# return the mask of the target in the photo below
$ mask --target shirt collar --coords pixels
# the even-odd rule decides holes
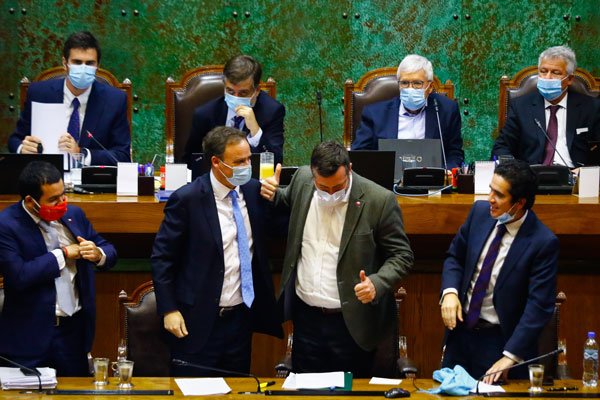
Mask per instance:
[[[234,189],[237,193],[239,198],[240,190],[239,186],[237,186],[233,189],[229,188],[218,181],[211,168],[210,175],[210,179],[212,188],[216,199],[220,200],[224,200],[229,194]]]
[[[64,99],[65,103],[69,106],[71,105],[73,100],[77,97],[79,101],[81,106],[87,105],[93,84],[83,92],[83,93],[76,97],[69,89],[67,85],[67,81],[68,77],[66,77],[63,87]]]
[[[561,100],[560,102],[556,104],[557,105],[565,109],[567,108],[567,106],[568,90],[565,95]],[[549,107],[555,105],[550,102],[548,100],[544,99],[544,108],[546,109]]]
[[[514,237],[518,232],[520,228],[524,222],[528,214],[528,210],[526,210],[522,217],[519,219],[505,224],[507,231],[510,235]],[[498,223],[496,226],[499,225]]]
[[[41,219],[38,215],[31,213],[29,209],[26,206],[24,202],[24,200],[22,200],[21,203],[23,208],[27,213],[33,220],[36,224],[36,225],[40,223]]]

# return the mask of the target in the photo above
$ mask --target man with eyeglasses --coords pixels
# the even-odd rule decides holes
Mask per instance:
[[[226,126],[238,129],[246,133],[252,153],[268,151],[274,153],[276,163],[283,163],[284,125],[285,107],[259,88],[262,72],[262,67],[253,57],[246,55],[239,55],[228,60],[224,67],[223,80],[225,88],[224,95],[197,108],[194,113],[192,126],[182,160],[190,165],[192,153],[202,152],[202,142],[207,133],[217,126]]]
[[[433,92],[433,70],[431,62],[424,57],[412,54],[405,57],[399,65],[397,75],[400,93],[399,97],[371,104],[364,107],[361,118],[361,123],[356,133],[352,146],[353,150],[367,149],[378,150],[378,139],[440,139],[440,128],[443,136],[443,144],[448,169],[460,166],[464,160],[463,144],[461,133],[461,119],[457,103],[440,94]]]
[[[566,46],[555,46],[545,50],[539,55],[538,68],[537,91],[515,98],[510,101],[507,119],[493,147],[492,156],[511,155],[532,164],[542,164],[546,165],[559,164],[574,168],[588,164],[589,141],[600,141],[600,101],[570,89],[573,82],[576,65],[576,56],[573,50]],[[547,133],[548,139],[542,131]]]

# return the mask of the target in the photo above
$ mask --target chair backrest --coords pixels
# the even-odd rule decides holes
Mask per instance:
[[[506,121],[508,111],[508,107],[510,100],[530,93],[537,90],[537,82],[538,66],[530,66],[518,71],[511,79],[507,76],[502,76],[500,80],[499,106],[498,121],[498,132],[500,132]],[[574,91],[594,97],[600,97],[600,78],[592,76],[589,72],[581,68],[577,68],[574,74],[574,80],[570,87]]]
[[[135,362],[136,376],[170,376],[170,352],[165,337],[162,320],[157,313],[155,293],[152,282],[148,281],[136,288],[130,297],[123,291],[119,294],[121,322],[121,333],[127,342],[129,359]]]
[[[355,133],[360,124],[362,112],[364,106],[376,102],[390,99],[399,95],[399,90],[398,81],[396,75],[397,71],[397,67],[387,67],[373,70],[368,72],[360,78],[356,84],[350,79],[346,80],[344,87],[344,131],[343,142],[345,147],[349,148],[355,137]],[[454,84],[448,79],[444,85],[435,75],[432,84],[435,92],[446,95],[449,99],[454,99]]]
[[[538,354],[545,354],[557,349],[560,336],[559,327],[560,329],[560,310],[562,305],[566,300],[566,296],[564,292],[559,292],[556,297],[554,312],[551,318],[543,329],[538,340]],[[558,356],[555,355],[540,361],[540,363],[544,364],[544,371],[545,379],[552,378],[557,379]]]
[[[174,156],[175,162],[181,162],[191,128],[194,110],[198,107],[224,94],[223,65],[209,65],[196,68],[186,72],[180,82],[175,82],[170,76],[166,82],[166,116],[165,132],[166,140],[166,156]],[[261,82],[259,86],[261,90],[267,92],[272,98],[276,98],[276,83],[271,77],[265,82]]]
[[[2,313],[4,301],[4,297],[3,278],[0,278],[0,314]]]

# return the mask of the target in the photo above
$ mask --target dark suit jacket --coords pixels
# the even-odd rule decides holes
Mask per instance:
[[[219,303],[224,277],[224,260],[222,239],[217,210],[209,172],[171,194],[165,209],[165,217],[156,236],[151,258],[158,313],[162,315],[178,309],[183,315],[189,335],[181,340],[168,333],[172,350],[188,353],[197,352],[205,346],[219,310]],[[275,300],[271,274],[268,267],[266,240],[268,202],[260,197],[260,183],[254,179],[240,187],[244,196],[252,229],[254,245],[252,263],[255,298],[251,310],[253,330],[282,337],[281,323],[275,308]]]
[[[285,107],[265,93],[261,91],[253,108],[257,122],[262,130],[262,134],[258,147],[250,147],[253,153],[268,151],[273,152],[275,157],[275,163],[283,163],[284,125]],[[222,126],[226,125],[226,121],[228,108],[223,96],[197,108],[194,113],[191,131],[186,146],[183,161],[189,165],[192,153],[198,153],[202,152],[202,142],[207,133],[217,126]],[[247,133],[250,132],[244,124],[243,130]]]
[[[552,316],[555,301],[557,265],[559,246],[557,237],[544,225],[539,221],[534,212],[530,209],[509,250],[495,285],[493,295],[493,304],[499,318],[501,328],[506,341],[505,350],[519,357],[526,359],[536,354],[538,337],[542,329]],[[464,309],[467,297],[467,293],[482,250],[497,221],[490,216],[488,201],[476,201],[466,221],[461,227],[450,245],[444,265],[442,276],[442,291],[448,288],[456,288]]]
[[[127,98],[125,93],[109,85],[95,81],[92,86],[81,131],[79,146],[88,149],[91,153],[92,165],[116,165],[114,158],[125,163],[130,161],[131,136],[129,123],[127,117]],[[64,95],[63,90],[65,77],[32,83],[29,87],[26,101],[15,130],[9,138],[8,143],[9,150],[15,153],[25,137],[36,133],[31,131],[31,102],[48,103],[62,103]],[[88,137],[87,131],[91,132],[96,140],[100,142],[108,151],[104,150],[92,139]]]
[[[49,348],[55,327],[55,311],[56,299],[55,278],[59,277],[60,273],[55,255],[48,251],[39,228],[20,202],[5,209],[0,215],[0,272],[4,278],[5,301],[0,320],[0,353],[5,355],[30,356],[43,355]],[[86,352],[91,351],[95,330],[95,264],[81,259],[77,263],[76,283],[82,308],[79,312],[84,315],[85,333],[84,341]],[[60,221],[75,237],[79,236],[92,241],[106,253],[106,262],[102,269],[112,268],[116,263],[117,257],[115,247],[96,233],[80,208],[69,204],[67,213]]]
[[[545,106],[544,98],[537,91],[514,99],[509,104],[509,109],[507,119],[493,147],[492,155],[511,155],[517,159],[523,160],[533,164],[542,164],[544,157],[546,138],[534,121],[539,120],[543,128],[546,129]],[[600,140],[600,100],[569,90],[567,100],[567,114],[566,131],[569,153],[575,167],[587,164],[588,154],[588,140]],[[575,132],[580,128],[588,128],[587,132],[578,134]]]
[[[447,163],[449,169],[461,166],[464,159],[463,144],[461,133],[461,118],[457,103],[443,95],[431,93],[427,100],[425,122],[425,139],[440,139],[437,117],[433,99],[437,99],[444,147]],[[392,99],[379,102],[365,106],[362,113],[361,122],[352,145],[353,150],[365,149],[370,150],[378,150],[378,139],[396,139],[398,132],[398,121],[400,105],[400,98],[396,97]]]
[[[395,194],[352,172],[352,184],[347,211],[341,237],[337,270],[338,289],[344,318],[349,331],[356,343],[365,350],[373,350],[392,330],[396,323],[396,315],[393,291],[401,279],[406,276],[413,263],[413,254],[403,227],[402,215]],[[282,274],[280,296],[286,320],[292,317],[291,311],[295,290],[296,267],[301,254],[303,232],[312,197],[315,189],[312,174],[309,167],[301,167],[296,173],[287,189],[278,189],[275,200],[277,205],[287,205],[291,210],[287,246]],[[363,304],[355,297],[354,286],[360,282],[359,273],[362,268],[371,280],[376,288],[376,299],[369,304]]]

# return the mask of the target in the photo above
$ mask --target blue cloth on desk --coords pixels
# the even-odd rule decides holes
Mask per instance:
[[[444,368],[433,372],[433,379],[441,383],[441,385],[437,388],[426,390],[427,393],[434,394],[443,394],[457,396],[463,396],[468,395],[470,391],[476,386],[477,382],[474,378],[470,376],[462,366],[456,365],[454,369]]]

